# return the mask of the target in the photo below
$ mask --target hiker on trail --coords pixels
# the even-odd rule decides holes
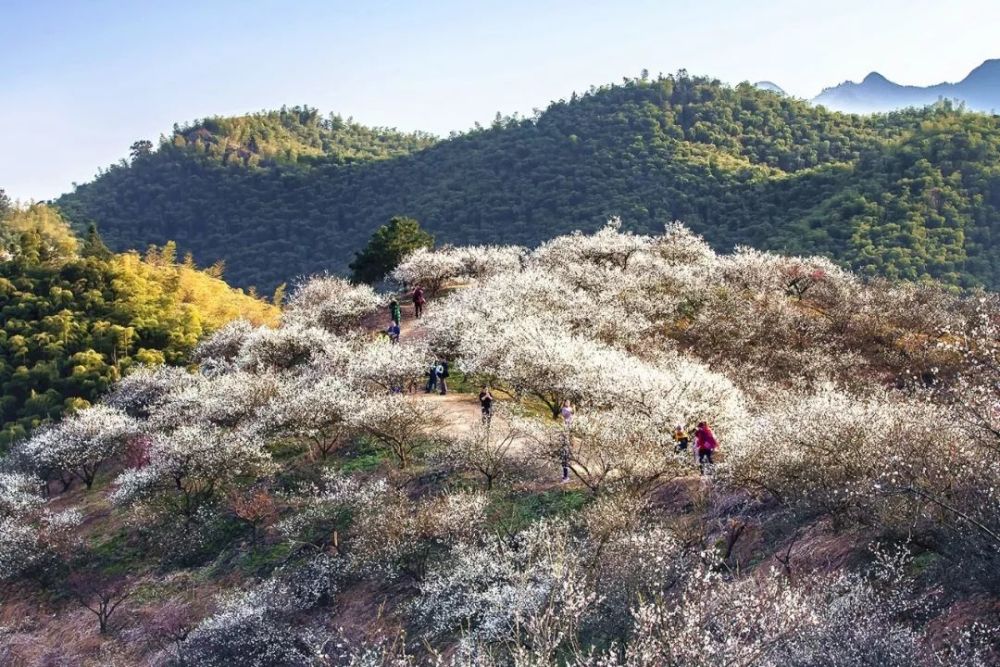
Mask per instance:
[[[415,317],[418,318],[422,317],[423,310],[426,300],[423,287],[421,286],[417,286],[412,293],[412,298],[415,310]]]
[[[400,334],[400,327],[398,322],[392,320],[386,330],[386,334],[388,335],[390,342],[394,344],[398,343]]]
[[[489,426],[492,416],[492,408],[493,398],[488,386],[484,386],[479,394],[479,401],[481,405],[482,415],[482,424]]]
[[[443,361],[437,366],[438,376],[438,380],[440,388],[440,395],[447,395],[447,384],[446,380],[449,376],[449,369],[447,361]]]
[[[560,409],[560,414],[567,429],[571,428],[574,412],[572,405],[569,399],[564,400]]]
[[[435,361],[430,367],[428,373],[429,379],[425,391],[427,393],[431,393],[436,389],[439,375],[438,375],[440,366],[438,362]]]
[[[679,453],[687,450],[689,443],[689,436],[687,432],[681,424],[677,424],[673,434],[673,438],[675,445],[675,453]]]
[[[390,316],[392,320],[396,325],[398,327],[401,321],[401,311],[400,306],[396,298],[393,298],[389,304]]]
[[[564,425],[566,429],[562,436],[562,445],[560,449],[560,461],[562,469],[562,478],[560,483],[565,483],[569,482],[570,463],[571,453],[571,438],[570,431],[572,424],[574,412],[570,399],[565,399],[562,403],[559,413],[563,420]]]
[[[713,464],[712,456],[713,452],[718,446],[717,441],[712,431],[706,422],[700,422],[695,432],[695,447],[702,474],[705,474],[706,464],[711,465]]]
[[[560,450],[560,461],[562,469],[562,477],[560,483],[567,483],[570,481],[569,476],[570,470],[571,448],[570,432],[568,430],[562,434],[562,444]]]

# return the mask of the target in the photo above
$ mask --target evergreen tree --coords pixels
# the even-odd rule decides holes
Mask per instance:
[[[82,257],[94,257],[101,260],[109,260],[113,255],[103,241],[99,233],[96,225],[92,223],[88,227],[82,246],[81,253]]]
[[[153,146],[152,142],[148,140],[138,140],[131,145],[130,150],[130,156],[133,161],[149,156],[152,152]]]
[[[386,275],[394,269],[407,254],[418,248],[431,248],[434,244],[434,236],[422,229],[417,221],[411,218],[395,216],[386,225],[382,225],[372,236],[365,248],[356,254],[355,259],[350,265],[353,279],[357,282],[374,284],[384,279]]]

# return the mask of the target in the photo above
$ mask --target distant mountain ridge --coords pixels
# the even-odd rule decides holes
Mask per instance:
[[[684,72],[654,80],[634,79],[557,101],[532,118],[506,118],[445,139],[366,127],[301,106],[233,118],[211,118],[177,129],[154,149],[140,151],[55,202],[79,231],[94,222],[112,249],[123,250],[176,241],[180,254],[189,251],[203,267],[224,259],[228,281],[269,293],[280,284],[306,274],[346,271],[353,255],[379,226],[398,214],[415,218],[443,244],[536,244],[558,235],[599,229],[610,216],[620,216],[628,230],[654,234],[678,219],[717,247],[750,246],[794,254],[823,254],[866,275],[913,279],[936,278],[957,286],[1000,286],[1000,117],[962,112],[943,106],[865,117],[839,113],[745,83],[734,87]]]
[[[1000,58],[986,61],[972,71],[963,79],[955,84],[945,82],[925,87],[899,84],[889,80],[878,72],[872,72],[859,83],[849,81],[825,89],[813,100],[814,104],[822,105],[832,110],[856,113],[886,112],[911,107],[922,107],[944,100],[964,103],[971,110],[993,113],[1000,109]]]

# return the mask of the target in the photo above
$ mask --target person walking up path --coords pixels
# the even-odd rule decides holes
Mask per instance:
[[[479,399],[482,415],[482,423],[487,426],[489,426],[491,422],[493,397],[488,386],[484,386],[479,394]]]
[[[560,451],[560,461],[562,469],[562,478],[560,483],[569,483],[569,479],[571,452],[571,430],[574,412],[572,405],[569,399],[564,400],[560,409],[560,415],[563,420],[565,430],[562,436],[562,445]]]
[[[412,299],[414,304],[415,316],[418,319],[422,317],[424,307],[426,300],[423,286],[417,286],[412,293]]]
[[[706,469],[711,470],[707,466],[713,465],[713,452],[717,449],[718,445],[717,441],[712,431],[707,423],[703,421],[698,424],[695,433],[695,449],[702,476],[706,473]]]
[[[398,327],[401,321],[401,309],[398,300],[394,297],[389,304],[390,316],[392,320],[396,325]]]

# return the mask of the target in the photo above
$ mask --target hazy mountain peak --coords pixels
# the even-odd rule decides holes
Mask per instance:
[[[848,81],[824,90],[812,101],[834,110],[859,113],[885,112],[910,107],[923,107],[945,99],[964,103],[971,110],[990,112],[1000,107],[1000,59],[993,59],[983,62],[958,83],[945,82],[930,86],[903,85],[889,80],[874,70],[859,83]]]
[[[870,85],[893,84],[888,79],[878,72],[872,71],[862,80],[862,85]]]
[[[756,88],[763,90],[777,93],[782,95],[786,95],[786,92],[779,86],[773,82],[766,80],[762,81],[759,81],[753,84]]]
[[[974,69],[962,80],[962,84],[977,82],[983,82],[987,80],[994,82],[1000,83],[1000,59],[990,59],[985,61],[979,66]]]

